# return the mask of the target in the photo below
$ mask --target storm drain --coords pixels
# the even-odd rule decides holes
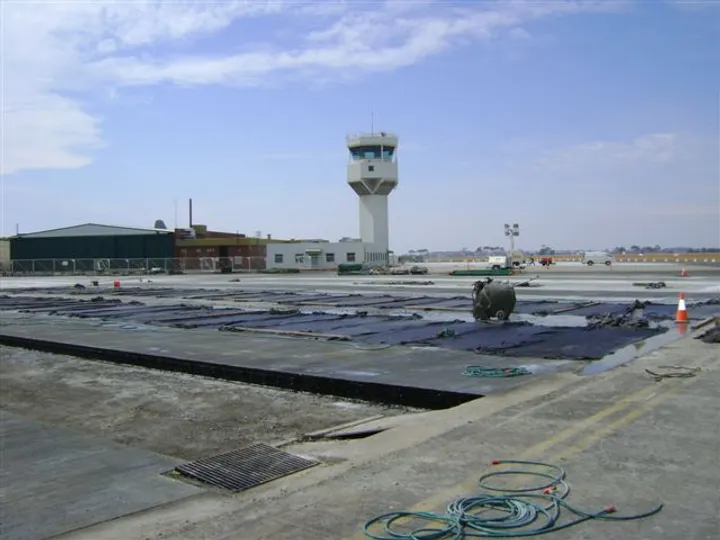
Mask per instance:
[[[180,474],[209,485],[233,491],[242,491],[259,485],[317,465],[318,462],[299,457],[262,443],[258,443],[239,450],[187,463],[176,467],[175,471]]]

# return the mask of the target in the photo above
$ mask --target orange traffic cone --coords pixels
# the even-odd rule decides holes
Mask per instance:
[[[678,306],[676,314],[676,323],[681,324],[685,324],[689,322],[687,310],[685,300],[685,293],[680,293],[679,297]]]
[[[686,269],[684,268],[681,269],[680,277],[687,277],[688,275],[688,273]]]

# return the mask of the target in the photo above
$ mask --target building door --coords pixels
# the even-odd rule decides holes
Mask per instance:
[[[320,256],[317,254],[314,254],[310,255],[310,264],[312,268],[315,268],[320,266]]]

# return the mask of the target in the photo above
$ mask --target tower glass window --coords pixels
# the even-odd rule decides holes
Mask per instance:
[[[362,146],[354,147],[349,149],[353,160],[370,159],[392,159],[394,154],[395,148],[387,146],[378,146],[374,145],[372,146]]]

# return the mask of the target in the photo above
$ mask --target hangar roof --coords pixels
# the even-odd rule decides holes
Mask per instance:
[[[11,238],[49,238],[72,237],[105,236],[133,236],[154,234],[170,234],[174,231],[163,229],[126,227],[92,223],[86,223],[73,226],[42,231],[21,234]]]

